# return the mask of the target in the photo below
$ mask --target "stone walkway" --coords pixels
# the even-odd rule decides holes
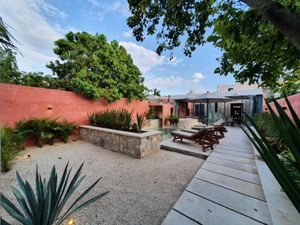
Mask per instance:
[[[271,224],[271,220],[268,208],[256,167],[253,151],[250,142],[247,137],[240,128],[229,128],[225,138],[214,149],[175,204],[173,208],[162,223],[164,225],[197,225],[201,224],[206,225],[242,225]]]

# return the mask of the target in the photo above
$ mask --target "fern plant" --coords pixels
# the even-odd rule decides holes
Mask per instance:
[[[101,193],[84,202],[79,204],[80,201],[94,188],[101,178],[97,180],[90,186],[72,203],[71,203],[69,208],[61,215],[62,210],[72,195],[86,176],[80,176],[83,168],[83,162],[72,178],[70,175],[72,169],[68,167],[69,163],[67,163],[59,183],[58,182],[58,177],[55,166],[53,167],[48,180],[42,178],[38,171],[38,167],[36,168],[35,191],[33,191],[33,187],[26,181],[22,180],[18,172],[16,173],[17,181],[20,187],[20,191],[16,188],[12,187],[12,191],[19,205],[19,208],[1,193],[1,201],[0,203],[6,212],[17,221],[24,225],[60,225],[73,214],[106,195],[108,192]],[[0,217],[0,221],[5,225],[9,223]]]
[[[300,189],[299,182],[297,182],[300,172],[300,121],[298,117],[290,103],[286,97],[286,100],[292,119],[291,119],[276,100],[274,100],[274,104],[276,108],[277,112],[279,116],[277,116],[275,112],[271,107],[269,103],[267,104],[271,117],[288,148],[289,154],[289,158],[292,158],[293,165],[293,169],[289,168],[286,162],[280,155],[276,154],[275,150],[269,142],[269,141],[258,127],[254,120],[247,115],[246,116],[252,126],[246,125],[242,128],[256,148],[264,160],[287,195],[299,213],[300,211]]]

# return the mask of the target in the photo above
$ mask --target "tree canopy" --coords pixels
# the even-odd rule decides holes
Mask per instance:
[[[172,55],[172,50],[182,44],[184,55],[191,56],[193,51],[199,46],[207,42],[212,42],[216,47],[221,48],[223,55],[219,58],[220,66],[214,71],[221,75],[233,74],[237,81],[242,83],[247,81],[251,84],[255,82],[269,87],[274,88],[279,80],[291,80],[296,79],[299,73],[300,65],[300,6],[299,1],[291,0],[281,0],[277,1],[265,0],[224,1],[206,0],[197,1],[181,0],[164,0],[146,1],[128,0],[130,10],[132,14],[128,19],[128,24],[133,30],[133,34],[137,41],[143,41],[147,35],[155,35],[158,41],[158,45],[156,51],[159,54],[166,50],[170,50]],[[208,28],[213,27],[212,33],[207,33]]]
[[[11,49],[0,49],[0,82],[7,83],[18,83],[21,77],[21,74],[18,68],[15,56]]]
[[[47,65],[59,79],[69,84],[68,88],[89,98],[96,99],[103,97],[110,101],[114,101],[124,97],[131,99],[144,99],[144,90],[143,79],[140,71],[133,63],[131,56],[126,52],[125,48],[119,45],[117,41],[108,42],[104,34],[98,34],[94,35],[84,32],[72,33],[74,32],[70,32],[65,35],[65,38],[57,40],[55,43],[54,53],[58,55],[59,59],[51,62]]]

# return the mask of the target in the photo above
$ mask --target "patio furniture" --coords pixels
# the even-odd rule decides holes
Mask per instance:
[[[195,141],[195,142],[200,144],[202,146],[202,150],[205,152],[206,151],[205,149],[209,147],[212,149],[213,149],[213,145],[216,143],[214,139],[213,141],[212,135],[211,128],[207,129],[201,129],[193,133],[191,132],[183,131],[175,130],[177,131],[172,131],[171,134],[173,137],[173,142],[175,142],[175,140],[180,139],[181,142],[184,139]]]
[[[216,143],[220,143],[219,142],[218,140],[223,138],[225,137],[224,132],[227,132],[227,130],[224,126],[223,124],[219,125],[218,125],[201,127],[194,126],[190,129],[186,128],[181,130],[187,132],[195,133],[198,131],[196,130],[206,129],[204,128],[209,129],[213,128],[213,132],[214,131],[212,136],[216,141]]]
[[[215,127],[211,125],[207,125],[201,126],[203,125],[199,126],[201,125],[194,125],[191,129],[195,130],[199,130],[203,129],[207,128],[205,129],[209,128],[213,128]]]

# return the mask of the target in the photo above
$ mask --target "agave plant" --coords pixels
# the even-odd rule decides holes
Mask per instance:
[[[252,126],[246,125],[242,128],[250,139],[274,175],[277,180],[292,202],[299,213],[300,211],[300,186],[296,183],[297,176],[294,176],[279,155],[277,155],[271,144],[261,131],[256,124],[253,119],[246,115],[247,118]],[[287,98],[286,97],[286,101],[290,112],[293,119],[290,119],[289,117],[276,100],[274,100],[274,104],[278,113],[278,117],[268,102],[267,104],[268,108],[273,120],[276,125],[281,136],[288,147],[290,153],[294,161],[296,172],[299,176],[300,170],[300,121],[298,117]]]
[[[106,195],[108,192],[101,193],[80,204],[78,202],[89,193],[95,186],[101,178],[98,179],[79,196],[62,215],[60,215],[64,207],[74,192],[86,176],[80,177],[83,166],[83,162],[72,178],[69,177],[72,169],[68,167],[69,163],[68,162],[64,169],[60,182],[58,183],[56,168],[53,166],[50,176],[48,180],[42,178],[38,171],[38,167],[36,168],[35,193],[29,182],[22,180],[18,172],[16,174],[18,183],[20,187],[21,191],[13,187],[12,186],[12,191],[19,205],[19,208],[1,193],[1,204],[8,214],[24,225],[50,225],[54,224],[58,225],[63,223],[70,215],[78,211]],[[3,220],[2,220],[3,224],[10,224]]]
[[[146,122],[146,118],[144,114],[138,114],[138,112],[136,116],[137,120],[136,122],[138,131],[140,133],[142,132],[142,128],[145,126],[147,121]]]

